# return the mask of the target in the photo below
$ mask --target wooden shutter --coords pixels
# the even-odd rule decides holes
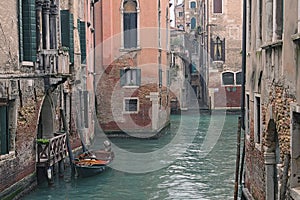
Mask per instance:
[[[79,31],[80,36],[80,40],[81,56],[81,62],[82,64],[86,64],[86,29],[85,24],[87,24],[83,21],[81,21],[80,24],[80,33]]]
[[[221,54],[222,58],[222,59],[225,63],[225,37],[222,42],[222,48],[221,46],[222,52],[222,56]]]
[[[136,82],[139,87],[141,84],[141,69],[136,69],[136,75],[137,77],[136,78],[137,82]]]
[[[120,84],[121,88],[123,86],[125,86],[126,82],[126,80],[125,69],[120,69]]]
[[[22,24],[22,33],[20,37],[22,36],[22,46],[19,47],[22,48],[20,52],[22,61],[30,61],[35,62],[37,59],[37,53],[36,32],[36,11],[35,0],[25,0],[27,1],[22,1],[22,21],[20,21],[20,24]]]
[[[8,120],[7,116],[8,114],[7,110],[7,106],[0,106],[0,155],[7,154],[9,151],[9,145],[8,128]]]
[[[162,87],[162,69],[159,69],[159,87]]]
[[[84,106],[83,104],[84,108],[84,127],[87,128],[88,128],[88,124],[89,122],[88,118],[89,98],[89,93],[88,91],[84,91],[83,94],[83,98]]]
[[[61,10],[61,33],[62,45],[69,48],[69,52],[70,62],[73,63],[74,61],[74,31],[73,33],[74,27],[73,14],[68,11],[70,10]]]

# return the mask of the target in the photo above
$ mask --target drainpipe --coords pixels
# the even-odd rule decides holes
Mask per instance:
[[[243,32],[242,39],[242,85],[241,104],[241,126],[244,131],[244,137],[245,138],[245,93],[246,73],[246,36],[247,36],[246,32],[247,28],[246,24],[247,16],[247,0],[243,0],[243,19],[242,28]],[[245,186],[244,185],[243,180],[244,182],[243,175],[244,171],[245,153],[245,139],[244,138],[241,163],[240,174],[240,178],[239,182],[241,189]],[[243,193],[242,196],[243,198]]]

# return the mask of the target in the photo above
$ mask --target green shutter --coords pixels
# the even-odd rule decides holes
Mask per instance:
[[[22,17],[22,0],[19,0],[19,4],[18,11],[19,12],[18,19],[19,35],[19,61],[22,62],[23,60],[23,30],[22,25],[23,27],[22,22],[23,22]]]
[[[7,115],[7,106],[0,106],[0,155],[7,154],[9,151],[9,141],[7,125],[8,124]]]
[[[125,69],[120,69],[120,83],[121,87],[125,85],[126,83]]]
[[[36,11],[35,0],[23,0],[22,3],[22,22],[21,20],[22,28],[22,35],[20,35],[20,37],[22,36],[22,41],[23,47],[21,52],[23,60],[35,62],[37,58],[37,53],[36,32]]]
[[[80,24],[80,40],[81,56],[81,63],[84,64],[86,63],[86,29],[85,24],[87,24],[83,21],[81,21]]]
[[[137,77],[136,76],[137,81],[137,85],[140,86],[141,84],[141,69],[136,69]]]
[[[61,32],[62,46],[70,48],[69,49],[70,62],[73,63],[74,61],[74,27],[73,14],[68,11],[70,10],[61,10]]]

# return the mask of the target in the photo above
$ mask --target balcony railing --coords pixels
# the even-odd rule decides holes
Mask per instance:
[[[38,168],[39,167],[44,167],[51,166],[65,158],[67,154],[66,134],[61,134],[57,136],[52,138],[45,142],[37,142],[37,156],[36,160]]]

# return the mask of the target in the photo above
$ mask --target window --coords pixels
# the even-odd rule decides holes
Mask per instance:
[[[134,0],[124,0],[123,6],[124,10],[123,15],[123,31],[124,31],[123,36],[124,38],[123,37],[124,44],[123,44],[125,49],[132,48],[137,48],[137,2]]]
[[[125,98],[124,101],[124,111],[127,113],[137,113],[139,110],[139,103],[138,98]]]
[[[0,155],[8,154],[9,152],[9,143],[10,139],[9,137],[8,120],[8,107],[6,106],[0,106],[0,149]]]
[[[78,24],[79,34],[80,38],[80,42],[81,58],[81,62],[82,64],[86,64],[86,28],[85,24],[87,24],[83,21],[79,21]]]
[[[35,0],[29,0],[25,1],[19,1],[20,3],[19,8],[20,12],[19,17],[19,40],[20,45],[19,46],[20,54],[19,59],[20,57],[20,61],[28,61],[35,62],[37,58],[37,45],[36,40],[37,36],[36,31],[36,7]]]
[[[222,41],[218,35],[215,39],[213,38],[211,38],[211,57],[213,61],[224,61],[225,63],[225,37]]]
[[[222,0],[214,0],[213,3],[213,9],[214,13],[222,13]]]
[[[120,69],[120,80],[121,86],[140,86],[141,82],[141,69],[133,68],[127,68],[123,69]]]
[[[178,15],[179,17],[183,17],[183,12],[179,12]]]
[[[222,81],[223,85],[234,85],[234,73],[232,72],[225,72],[223,73],[222,74]]]
[[[192,30],[196,28],[196,20],[193,16],[193,18],[191,18],[191,28]]]
[[[250,114],[250,98],[249,94],[246,94],[246,109],[245,116],[246,114],[245,119],[246,123],[245,124],[246,128],[245,126],[246,133],[248,133],[249,135],[250,131],[249,133],[250,129],[250,120],[249,116],[250,118],[249,112]]]
[[[196,3],[197,2],[194,1],[190,2],[190,8],[196,8]]]
[[[235,77],[236,75],[236,80],[235,78],[236,81],[236,85],[241,85],[242,83],[242,72],[236,72]]]
[[[261,107],[260,96],[256,95],[255,97],[254,106],[254,141],[258,144],[262,143],[261,142]]]

